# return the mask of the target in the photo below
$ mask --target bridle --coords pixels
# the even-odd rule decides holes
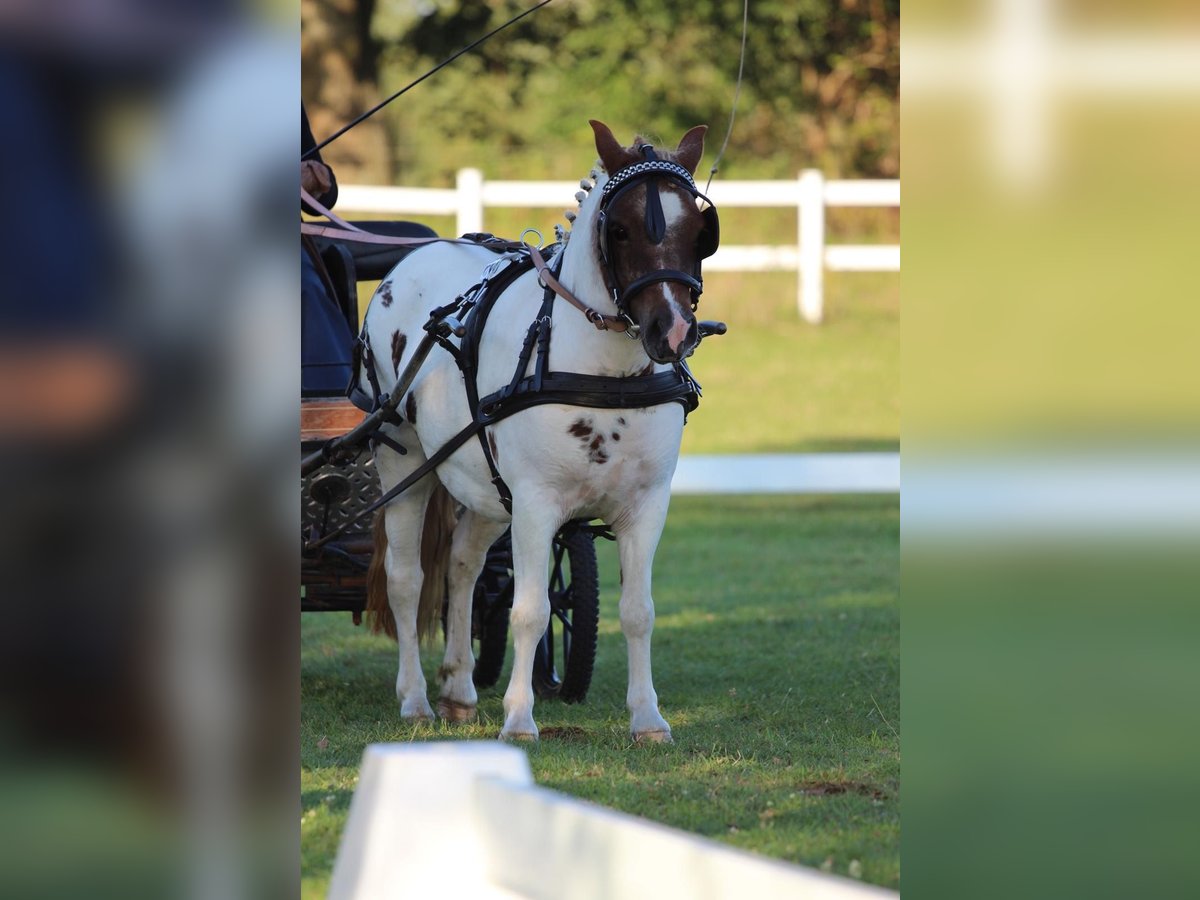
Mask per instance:
[[[599,249],[607,286],[620,314],[628,319],[627,302],[633,296],[651,284],[671,282],[686,285],[690,291],[693,312],[697,307],[703,288],[700,266],[701,261],[716,252],[719,242],[719,221],[716,209],[710,200],[697,189],[691,174],[685,167],[675,162],[659,159],[650,145],[644,144],[639,147],[644,160],[629,165],[615,172],[602,188],[598,215]],[[609,245],[609,212],[613,205],[635,185],[644,183],[646,188],[645,228],[647,239],[658,245],[665,237],[666,226],[658,186],[660,178],[665,178],[705,204],[702,214],[705,224],[698,239],[695,270],[691,274],[677,269],[660,269],[641,275],[622,288]]]

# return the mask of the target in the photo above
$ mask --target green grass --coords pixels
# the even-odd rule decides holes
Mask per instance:
[[[655,679],[663,711],[675,732],[675,745],[632,746],[624,707],[625,649],[617,618],[617,565],[613,545],[600,542],[601,630],[592,690],[583,706],[543,701],[534,710],[544,738],[527,752],[538,783],[762,854],[847,873],[856,860],[865,881],[899,887],[899,755],[898,500],[894,497],[675,497],[656,562]],[[305,615],[302,644],[302,872],[305,898],[324,895],[364,746],[369,742],[497,737],[503,720],[501,696],[508,670],[497,687],[480,692],[480,723],[468,727],[406,726],[399,721],[394,695],[395,645],[353,626],[346,615]],[[441,648],[436,646],[422,658],[433,697]]]

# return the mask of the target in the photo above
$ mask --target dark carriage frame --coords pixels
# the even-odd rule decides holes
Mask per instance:
[[[348,523],[381,496],[381,487],[365,440],[301,477],[301,612],[349,612],[359,625],[366,602],[366,576],[373,550],[369,516],[314,550],[304,548]],[[597,535],[610,536],[605,530],[576,519],[563,526],[554,539],[549,584],[551,619],[534,655],[533,686],[538,696],[582,703],[590,686],[595,655],[599,613],[598,573],[594,540]],[[514,594],[510,532],[506,531],[490,549],[473,594],[472,637],[476,658],[473,680],[478,687],[490,687],[499,680],[506,652],[509,615]],[[320,257],[340,310],[355,333],[359,326],[358,283],[381,280],[413,248],[345,242],[316,237],[310,248]],[[345,436],[362,423],[366,415],[343,396],[315,396],[301,399],[301,453],[306,459],[331,441]],[[393,237],[435,237],[430,229],[413,223],[372,221],[353,223],[375,234]]]

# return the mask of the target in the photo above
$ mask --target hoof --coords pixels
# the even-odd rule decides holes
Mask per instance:
[[[674,743],[670,730],[656,730],[632,734],[634,743]]]
[[[440,718],[450,723],[459,724],[473,722],[477,717],[477,706],[466,704],[443,698],[438,701],[437,712]]]
[[[428,703],[423,700],[419,703],[406,703],[401,705],[400,712],[401,718],[407,723],[416,724],[433,720],[434,716],[433,712]]]
[[[503,741],[513,743],[517,742],[530,743],[535,743],[539,740],[539,736],[537,732],[506,732],[502,731],[499,738]]]

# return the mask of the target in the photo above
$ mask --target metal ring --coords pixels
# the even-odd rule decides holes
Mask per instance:
[[[531,233],[537,235],[538,239],[536,246],[537,249],[542,249],[544,241],[543,235],[537,229],[531,228],[526,228],[521,234],[519,238],[521,243],[527,246],[534,246],[525,240],[525,235]]]

